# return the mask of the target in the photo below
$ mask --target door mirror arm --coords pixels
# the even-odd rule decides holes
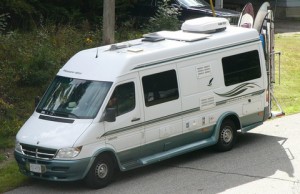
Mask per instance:
[[[103,114],[103,115],[100,121],[103,122],[101,121],[114,122],[116,121],[116,108],[107,108]]]

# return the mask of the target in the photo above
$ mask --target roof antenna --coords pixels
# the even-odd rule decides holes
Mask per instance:
[[[97,47],[96,55],[95,58],[98,58],[98,48],[100,47]]]

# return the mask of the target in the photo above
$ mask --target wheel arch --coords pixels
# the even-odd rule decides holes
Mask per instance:
[[[91,159],[87,168],[86,167],[86,171],[83,177],[85,177],[89,171],[95,160],[98,156],[103,155],[107,155],[113,159],[115,167],[118,169],[116,170],[121,170],[122,168],[121,169],[121,164],[118,158],[114,149],[110,147],[104,147],[106,148],[101,148],[96,151],[91,158]]]
[[[215,126],[214,140],[217,144],[220,129],[223,121],[227,119],[229,119],[233,121],[235,125],[237,130],[241,129],[242,127],[238,114],[234,112],[230,111],[231,112],[226,112],[221,115],[218,119]]]

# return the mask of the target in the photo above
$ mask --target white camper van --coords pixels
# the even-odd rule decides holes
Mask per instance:
[[[213,146],[222,151],[230,150],[235,143],[237,131],[245,132],[261,124],[271,116],[265,55],[257,30],[230,26],[226,19],[206,17],[185,22],[180,31],[164,31],[148,34],[142,38],[121,43],[81,51],[74,56],[62,67],[42,98],[33,114],[18,132],[16,139],[15,157],[22,173],[31,177],[57,181],[70,181],[84,179],[90,187],[101,188],[109,184],[117,170],[125,171],[146,165],[209,146]]]

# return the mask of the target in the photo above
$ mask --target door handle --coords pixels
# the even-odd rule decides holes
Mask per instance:
[[[140,120],[140,118],[134,118],[130,121],[133,122],[135,122]]]

